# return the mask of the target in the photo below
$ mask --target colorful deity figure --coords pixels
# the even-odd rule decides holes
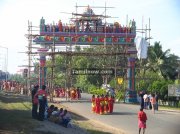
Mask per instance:
[[[63,28],[61,20],[60,19],[58,23],[59,31],[60,32],[64,31],[63,30]]]
[[[45,19],[42,17],[40,21],[40,32],[45,32]]]
[[[49,31],[52,32],[53,27],[51,23],[49,26]]]
[[[115,22],[114,25],[114,31],[115,33],[119,33],[120,24],[117,22]]]
[[[79,32],[80,23],[77,19],[75,22],[75,32]]]
[[[136,23],[133,18],[132,22],[131,31],[132,33],[136,33]]]

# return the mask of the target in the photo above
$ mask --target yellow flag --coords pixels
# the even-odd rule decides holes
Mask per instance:
[[[123,82],[123,78],[118,78],[117,80],[119,85],[120,83],[120,86]]]

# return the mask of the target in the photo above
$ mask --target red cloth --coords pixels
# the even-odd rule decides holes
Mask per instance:
[[[101,97],[100,100],[100,114],[104,114],[104,97]]]
[[[110,97],[108,100],[109,113],[112,113],[113,111],[114,99],[115,98]]]
[[[91,99],[92,105],[92,112],[95,112],[96,108],[95,102],[95,98],[93,98]]]
[[[146,123],[147,117],[145,112],[141,111],[139,111],[138,114],[138,127],[141,128],[146,128]]]
[[[41,98],[47,99],[47,94],[45,90],[40,89],[39,91],[38,89],[37,95],[34,96],[38,96],[38,99],[43,99]]]
[[[95,110],[97,114],[100,114],[100,98],[96,98],[95,101],[96,107],[95,105]]]
[[[143,111],[139,111],[138,114],[138,118],[142,121],[146,121],[147,119],[146,113]]]
[[[38,98],[36,94],[35,93],[33,100],[33,104],[38,104]]]
[[[106,114],[109,110],[108,103],[108,97],[105,97],[104,100],[104,111]]]

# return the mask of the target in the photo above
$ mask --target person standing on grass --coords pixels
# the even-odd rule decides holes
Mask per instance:
[[[145,134],[146,124],[147,117],[145,111],[144,113],[143,108],[140,108],[140,111],[138,113],[138,124],[139,130],[139,134],[141,133],[141,127],[143,130],[143,134]]]
[[[144,93],[141,91],[139,95],[140,99],[140,108],[144,109],[144,98],[143,100]]]
[[[155,108],[158,112],[158,104],[159,96],[157,92],[155,96],[156,102],[156,106],[155,104],[156,108]]]
[[[35,85],[31,92],[32,98],[32,118],[37,119],[38,115],[37,111],[38,107],[38,100],[37,96],[34,95],[37,93],[39,86],[40,85]]]
[[[152,96],[150,100],[152,106],[152,110],[155,115],[155,107],[156,103],[155,94],[152,94]]]
[[[46,108],[47,100],[47,95],[46,90],[45,92],[46,86],[44,85],[42,85],[42,89],[38,90],[38,91],[35,96],[39,97],[38,98],[39,104],[39,120],[42,121],[44,120],[45,106]]]
[[[146,92],[143,96],[144,102],[144,109],[148,109],[148,96]]]

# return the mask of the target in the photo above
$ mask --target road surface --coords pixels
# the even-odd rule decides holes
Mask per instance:
[[[73,101],[69,102],[65,101],[61,101],[62,104],[78,114],[83,116],[89,119],[95,120],[104,124],[107,125],[120,129],[124,132],[128,134],[137,134],[138,132],[138,123],[137,114],[139,110],[139,106],[137,105],[126,104],[116,103],[114,106],[114,110],[113,114],[107,115],[98,115],[91,112],[91,105],[90,101],[91,95],[85,94],[84,92],[82,99],[79,101]],[[180,134],[180,113],[176,112],[158,111],[157,110],[155,114],[153,114],[151,110],[143,110],[146,112],[148,120],[147,121],[147,125],[146,134]]]

